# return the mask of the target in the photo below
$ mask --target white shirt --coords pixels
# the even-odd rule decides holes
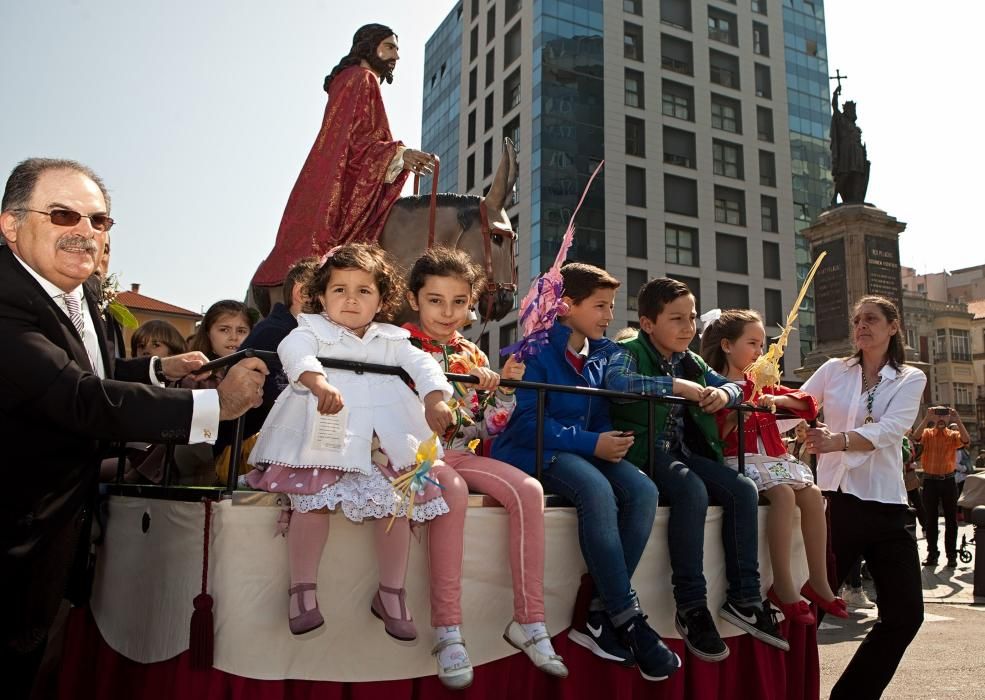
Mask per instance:
[[[876,446],[873,451],[840,451],[818,455],[818,486],[823,490],[840,490],[864,500],[895,504],[907,504],[907,498],[902,476],[902,437],[916,420],[927,379],[925,373],[906,364],[897,371],[887,364],[879,371],[882,378],[874,395],[872,414],[874,422],[865,425],[867,394],[862,391],[862,366],[853,358],[827,360],[800,389],[815,397],[824,410],[824,422],[832,432],[855,432]]]
[[[81,285],[67,293],[40,275],[15,254],[14,257],[52,299],[57,307],[70,318],[63,295],[68,294],[75,295],[79,301],[83,322],[82,340],[94,372],[101,379],[106,379],[106,372],[103,361],[95,324],[91,318]],[[192,390],[193,398],[193,411],[188,444],[204,442],[214,444],[217,436],[220,412],[218,393],[214,390]],[[150,381],[157,386],[164,386],[158,381],[151,364],[149,371]]]

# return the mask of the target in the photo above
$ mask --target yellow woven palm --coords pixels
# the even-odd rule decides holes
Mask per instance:
[[[776,386],[781,383],[780,359],[782,358],[790,334],[794,328],[794,324],[799,312],[799,308],[816,272],[826,255],[826,251],[820,254],[807,275],[780,334],[766,352],[744,370],[746,374],[751,376],[753,383],[752,400],[756,399],[764,388]]]
[[[423,490],[426,486],[425,482],[437,483],[427,476],[431,468],[438,457],[438,435],[433,433],[430,438],[420,443],[416,453],[416,467],[392,481],[392,485],[399,497],[401,502],[407,502],[407,518],[412,521],[416,493]],[[396,517],[396,511],[391,518],[387,528],[388,533]]]

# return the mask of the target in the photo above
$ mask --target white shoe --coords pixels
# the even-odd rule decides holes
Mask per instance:
[[[566,678],[569,672],[563,661],[562,657],[556,653],[548,655],[541,652],[536,646],[538,642],[550,639],[550,635],[545,633],[535,634],[532,638],[528,638],[522,626],[513,619],[509,624],[504,632],[503,637],[507,642],[517,649],[524,652],[537,668],[550,675],[560,678]]]
[[[844,591],[843,598],[849,608],[858,609],[871,609],[876,606],[867,596],[863,588],[856,588],[848,586]]]
[[[450,637],[438,642],[430,652],[436,658],[437,668],[437,674],[444,687],[454,690],[459,690],[467,688],[472,684],[474,677],[473,667],[466,653],[464,659],[455,662],[448,666],[444,666],[441,661],[440,652],[450,646],[457,644],[464,646],[464,639],[460,635],[456,637]]]

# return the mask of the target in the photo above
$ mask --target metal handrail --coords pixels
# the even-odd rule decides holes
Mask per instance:
[[[554,384],[524,380],[502,379],[499,386],[511,388],[537,391],[535,448],[536,464],[536,478],[542,482],[544,445],[543,425],[545,420],[546,396],[548,392],[567,393],[625,401],[647,400],[648,404],[647,418],[648,456],[646,473],[652,478],[656,454],[655,403],[693,405],[697,403],[677,396],[655,396],[600,388]],[[242,445],[245,438],[244,432],[245,418],[241,416],[236,421],[234,438],[230,448],[229,470],[225,487],[190,487],[172,486],[167,478],[162,486],[126,485],[120,483],[119,475],[112,492],[124,494],[132,490],[145,497],[159,491],[163,497],[177,496],[184,501],[183,490],[193,490],[195,500],[204,497],[220,498],[231,495],[236,489],[239,475]],[[411,384],[411,378],[401,367],[328,358],[317,358],[324,367],[359,373],[374,373],[398,376]],[[246,349],[208,363],[199,369],[197,373],[222,369],[250,357],[261,359],[269,366],[280,366],[277,352]],[[737,411],[737,436],[738,466],[740,473],[744,473],[745,442],[744,437],[744,413],[771,412],[756,406],[741,404],[731,409]],[[472,384],[480,383],[478,378],[470,374],[444,373],[449,382]],[[776,418],[799,418],[795,414],[777,411]]]

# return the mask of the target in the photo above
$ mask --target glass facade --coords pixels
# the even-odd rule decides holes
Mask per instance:
[[[830,168],[829,132],[831,110],[823,0],[783,0],[784,48],[788,97],[797,275],[798,288],[803,281],[811,265],[809,244],[799,233],[813,222],[823,209],[829,206],[833,189]],[[814,296],[812,292],[805,297],[798,320],[802,357],[814,347],[815,325]]]
[[[533,0],[532,142],[530,152],[532,170],[530,239],[531,273],[543,272],[552,263],[567,225],[591,174],[604,157],[603,52],[603,27],[602,0]],[[577,216],[578,232],[569,258],[601,266],[605,266],[604,215],[604,184],[600,173]]]
[[[438,187],[440,192],[458,192],[458,160],[462,46],[462,6],[460,2],[448,15],[427,42],[425,53],[422,124],[422,151],[438,154],[440,161],[440,167]],[[431,186],[429,182],[422,184],[422,188]]]

